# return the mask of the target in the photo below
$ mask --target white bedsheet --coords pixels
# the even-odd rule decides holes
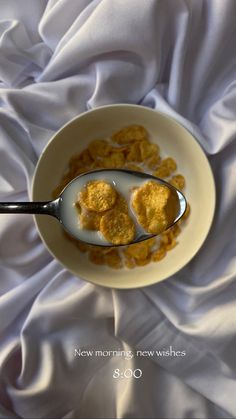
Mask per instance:
[[[115,291],[99,288],[74,277],[52,258],[39,239],[31,216],[0,216],[0,409],[2,418],[229,418],[236,417],[236,240],[235,217],[236,192],[235,187],[236,163],[236,1],[230,0],[0,0],[0,201],[28,200],[33,171],[40,153],[54,132],[74,116],[88,109],[111,103],[138,103],[169,113],[194,132],[208,155],[215,176],[217,191],[217,209],[211,232],[197,256],[180,272],[162,283],[139,290]],[[171,347],[176,351],[185,351],[185,357],[124,358],[118,356],[74,357],[74,349],[138,351],[167,349]],[[116,367],[123,371],[128,368],[141,369],[143,374],[140,379],[114,379],[113,374]]]

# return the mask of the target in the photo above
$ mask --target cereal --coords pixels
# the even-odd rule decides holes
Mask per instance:
[[[89,152],[86,148],[85,150],[84,150],[80,153],[78,163],[79,161],[79,165],[84,167],[85,166],[89,166],[93,161]]]
[[[127,150],[128,152],[126,157],[126,161],[129,162],[133,162],[133,161],[137,162],[141,162],[142,161],[140,148],[138,143],[137,142],[133,142],[135,143],[131,144]]]
[[[135,234],[135,226],[132,220],[129,215],[116,209],[108,211],[105,215],[102,216],[100,224],[100,230],[106,240],[111,243],[117,245],[127,244],[133,241]]]
[[[174,225],[168,230],[167,231],[171,230],[173,234],[174,237],[177,237],[181,232],[181,230],[178,223],[177,223]]]
[[[135,262],[137,266],[144,266],[150,263],[151,259],[151,255],[150,255],[145,259],[136,259]]]
[[[89,153],[93,160],[96,160],[98,156],[99,157],[103,157],[108,156],[109,153],[111,149],[111,147],[107,141],[102,139],[92,141],[89,145],[88,148]]]
[[[115,151],[117,152],[112,152],[107,158],[102,160],[102,164],[105,163],[105,168],[120,168],[124,165],[125,161],[125,158],[122,152],[119,152]]]
[[[126,247],[123,252],[125,257],[125,266],[131,269],[136,266],[144,266],[151,262],[152,249],[156,242],[156,238],[151,238],[141,242],[130,245]]]
[[[131,257],[135,259],[146,259],[148,255],[149,251],[147,246],[142,242],[138,243],[136,243],[129,246],[124,250],[124,254],[129,257]]]
[[[79,201],[75,202],[74,206],[75,206],[78,213],[79,214],[83,213],[82,212],[82,208],[79,202],[77,202]]]
[[[169,168],[165,166],[162,166],[162,165],[152,174],[155,176],[159,178],[164,179],[170,176],[171,172]]]
[[[125,144],[136,141],[140,141],[145,139],[149,136],[146,130],[143,126],[136,125],[132,125],[124,128],[117,132],[112,135],[112,141],[119,144]]]
[[[180,174],[178,174],[176,175],[171,178],[169,183],[171,184],[178,189],[181,190],[185,187],[185,178]]]
[[[129,163],[125,165],[124,168],[130,170],[134,171],[143,172],[143,169],[139,166],[136,165],[132,163]]]
[[[149,249],[153,247],[155,245],[156,241],[156,240],[153,236],[153,238],[148,239],[144,241],[144,243]]]
[[[154,154],[154,155],[147,159],[145,162],[148,168],[149,169],[153,170],[157,170],[158,166],[160,165],[161,159],[159,155],[158,154]]]
[[[102,213],[99,213],[95,211],[91,211],[89,210],[83,209],[79,216],[79,217],[81,228],[91,230],[95,230],[95,231],[99,230],[100,226],[100,222],[102,215]]]
[[[163,233],[161,239],[161,245],[162,243],[165,247],[165,248],[167,251],[172,249],[173,248],[177,245],[177,242],[173,233],[170,229],[169,230]]]
[[[168,251],[174,248],[178,243],[175,239],[172,239],[170,243],[168,243],[165,247],[167,251]]]
[[[115,203],[117,195],[116,191],[111,185],[104,181],[98,180],[94,180],[96,181],[91,181],[87,183],[84,189],[80,192],[79,197],[79,203],[87,209],[92,210],[98,212],[102,212],[107,210],[113,207]]]
[[[174,159],[169,157],[164,159],[163,158],[161,165],[162,167],[166,167],[170,172],[174,172],[177,168],[177,165]]]
[[[115,206],[116,210],[117,210],[124,213],[128,214],[128,205],[125,199],[119,194],[118,195]]]
[[[76,245],[79,250],[83,253],[87,252],[90,248],[89,245],[86,244],[75,239],[73,239],[73,241]]]
[[[153,262],[158,262],[163,259],[166,255],[166,250],[164,246],[160,246],[157,250],[153,252],[151,257]]]
[[[131,258],[125,258],[125,265],[128,269],[132,269],[135,268],[136,265],[134,260]]]
[[[109,266],[115,269],[119,269],[122,268],[122,261],[119,253],[117,249],[111,249],[110,251],[105,254],[105,263]]]
[[[149,181],[134,191],[132,201],[132,206],[137,216],[138,221],[145,230],[150,233],[155,234],[159,234],[167,228],[173,221],[178,210],[178,199],[176,195],[171,192],[169,188],[164,185],[161,185],[153,181]]]
[[[146,140],[142,141],[141,141],[139,145],[141,155],[141,159],[142,161],[147,159],[156,154],[157,156],[159,153],[159,148],[156,144],[152,144],[148,141],[144,141]]]
[[[89,253],[89,257],[90,261],[94,263],[95,264],[99,265],[103,265],[105,262],[105,255],[101,252],[95,249],[91,249]]]
[[[71,157],[68,165],[68,169],[62,178],[60,183],[53,192],[53,198],[57,198],[69,182],[77,176],[91,170],[105,168],[123,168],[136,171],[150,173],[157,177],[165,179],[178,189],[182,190],[185,186],[185,178],[180,174],[174,174],[177,169],[177,164],[171,156],[162,159],[159,147],[148,139],[149,135],[145,128],[139,125],[131,125],[113,133],[111,139],[96,139],[90,142],[89,147],[78,154]],[[80,252],[87,253],[91,262],[97,265],[106,265],[113,269],[119,269],[123,267],[130,269],[161,261],[166,255],[170,251],[178,244],[177,239],[190,213],[190,206],[188,202],[186,211],[180,221],[161,234],[158,239],[154,237],[144,241],[119,248],[103,247],[88,245],[75,239],[67,233],[63,233],[71,243],[77,247]],[[84,201],[76,202],[76,207],[81,224],[85,228],[99,231],[102,218],[106,221],[107,217],[113,225],[117,222],[119,227],[127,229],[123,221],[125,219],[129,224],[130,220],[127,202],[120,194],[116,193],[114,201],[114,194],[109,192],[108,197],[113,196],[109,201],[101,199],[102,206],[99,199],[94,201],[91,208],[91,201],[87,197],[86,202],[90,201],[89,209]],[[148,211],[144,212],[149,220],[151,219],[153,208]],[[112,218],[113,210],[120,215],[113,222]],[[113,226],[112,235],[117,239]],[[143,211],[140,201],[141,216]],[[124,233],[120,235],[124,240]],[[108,229],[103,225],[106,232]]]

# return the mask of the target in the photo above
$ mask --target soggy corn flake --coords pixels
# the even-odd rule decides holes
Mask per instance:
[[[181,230],[179,226],[179,223],[177,223],[174,225],[168,230],[167,231],[171,230],[173,234],[174,237],[177,237],[181,232]]]
[[[82,208],[79,202],[77,200],[77,203],[76,201],[74,205],[79,215],[80,214],[82,213]]]
[[[154,155],[159,155],[159,148],[157,144],[153,144],[148,141],[142,140],[139,145],[140,150],[141,158],[142,161],[147,159]]]
[[[116,202],[115,207],[116,210],[121,212],[126,213],[128,214],[129,210],[128,211],[128,206],[127,202],[123,196],[120,195],[122,194],[118,194]]]
[[[185,186],[185,180],[184,176],[180,175],[182,174],[178,174],[176,175],[171,178],[169,183],[173,185],[175,187],[180,190],[183,190]]]
[[[105,263],[112,268],[117,269],[123,268],[122,267],[122,260],[118,250],[116,249],[111,249],[111,251],[107,252],[105,255]]]
[[[157,168],[157,170],[152,174],[155,176],[159,178],[164,179],[170,176],[171,172],[169,168],[165,166],[159,165],[161,166]]]
[[[151,259],[151,255],[150,254],[147,258],[143,259],[135,259],[136,266],[144,266],[150,263]]]
[[[112,167],[117,168],[121,168],[125,163],[125,158],[122,152],[119,152],[115,151],[117,152],[112,152],[110,156],[110,160],[111,160]]]
[[[167,251],[165,247],[164,246],[160,246],[158,249],[153,252],[151,257],[153,262],[158,262],[163,259],[166,255]]]
[[[169,188],[164,185],[161,185],[153,181],[148,181],[142,186],[136,189],[133,194],[132,201],[132,206],[134,210],[137,217],[138,221],[145,230],[150,233],[154,234],[158,234],[165,230],[173,221],[177,213],[178,209],[178,199],[175,194],[171,192]]]
[[[144,242],[139,242],[141,243],[135,243],[129,246],[124,250],[124,254],[128,257],[130,257],[136,259],[146,259],[148,255],[149,251],[148,246],[146,246]]]
[[[158,170],[157,169],[161,162],[161,159],[159,155],[157,154],[152,155],[150,158],[149,158],[145,160],[145,164],[146,164],[148,169],[154,170]]]
[[[100,224],[100,230],[106,240],[111,243],[117,245],[127,244],[133,241],[135,234],[135,226],[132,220],[128,214],[115,209],[109,211],[104,215],[102,216]]]
[[[103,265],[105,262],[105,255],[101,252],[100,252],[95,249],[91,249],[89,253],[89,257],[90,261],[94,263],[95,264],[99,265]]]
[[[170,157],[163,159],[161,165],[162,167],[166,167],[170,172],[174,172],[177,168],[177,165],[174,159]]]
[[[129,269],[131,269],[135,268],[136,264],[134,260],[135,259],[129,258],[126,257],[124,262],[126,267]]]
[[[156,241],[155,237],[145,240],[145,242],[144,242],[147,247],[148,245],[148,248],[151,248],[155,245]]]
[[[135,142],[131,144],[127,149],[126,161],[129,162],[141,162],[142,160],[140,148],[138,143],[136,142]]]
[[[85,229],[98,231],[100,227],[100,222],[102,215],[103,214],[95,211],[94,211],[83,209],[79,215],[79,219],[81,228]]]
[[[98,156],[99,157],[103,157],[108,156],[109,153],[111,149],[111,145],[106,140],[102,139],[96,139],[98,140],[94,140],[89,144],[88,149],[89,153],[93,160],[96,160]]]
[[[177,242],[172,230],[170,229],[169,229],[162,234],[160,244],[161,246],[165,247],[165,248],[167,251],[172,249],[173,248],[177,245]]]
[[[86,149],[82,151],[79,156],[79,166],[89,166],[93,161],[93,160],[90,154],[88,149]]]
[[[125,165],[124,168],[130,170],[134,171],[143,172],[143,169],[139,166],[132,163],[129,163]]]
[[[79,194],[79,203],[87,209],[92,210],[98,212],[102,212],[107,210],[113,207],[115,203],[117,196],[116,190],[108,183],[104,181],[98,180],[94,180],[96,181],[91,181],[86,184],[84,188]]]
[[[117,132],[112,135],[112,141],[113,141],[119,144],[126,144],[135,141],[140,141],[145,139],[149,136],[146,130],[143,126],[137,125],[132,125],[127,127],[126,127]]]

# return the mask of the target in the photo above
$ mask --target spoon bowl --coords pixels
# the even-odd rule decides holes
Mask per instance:
[[[84,233],[83,229],[78,228],[78,215],[75,205],[74,207],[75,198],[86,183],[93,180],[107,180],[115,186],[119,190],[125,193],[132,187],[138,183],[153,180],[158,183],[164,185],[177,195],[179,203],[179,209],[173,221],[165,229],[169,228],[179,221],[186,211],[187,203],[183,194],[171,184],[157,177],[141,172],[123,169],[101,169],[85,173],[80,175],[68,183],[58,198],[52,201],[40,202],[20,202],[12,203],[6,202],[0,203],[0,213],[16,213],[49,215],[55,217],[69,234],[75,238],[87,244],[98,246],[111,247],[119,246],[106,241],[96,232],[87,230]],[[140,242],[151,238],[157,235],[149,233],[136,224],[138,233],[135,235],[134,240],[128,244]]]

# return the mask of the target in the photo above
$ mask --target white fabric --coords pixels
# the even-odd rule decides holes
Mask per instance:
[[[236,142],[236,2],[232,0],[29,0],[0,0],[0,201],[28,200],[34,168],[41,151],[54,132],[74,116],[88,109],[111,103],[139,103],[165,112],[175,117],[196,135],[208,155],[215,175],[217,190],[217,204],[214,222],[207,240],[195,258],[180,272],[162,283],[139,290],[118,291],[99,288],[74,277],[51,257],[39,239],[31,216],[0,216],[0,333],[0,409],[2,418],[197,418],[230,418],[236,416],[236,280],[235,180]],[[74,348],[92,349],[159,350],[170,347],[187,353],[185,357],[157,357],[143,359],[136,357],[129,360],[119,357],[74,357]],[[115,368],[123,369],[130,367],[143,369],[143,378],[117,380],[112,377]]]

